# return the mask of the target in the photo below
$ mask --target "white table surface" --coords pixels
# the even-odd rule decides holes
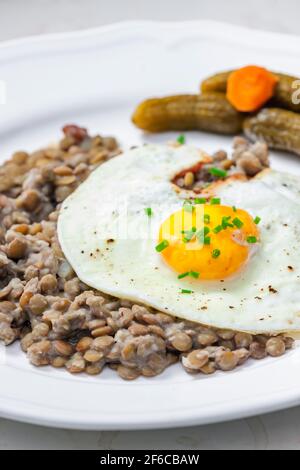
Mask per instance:
[[[193,19],[212,19],[273,31],[298,34],[300,5],[298,0],[252,0],[246,4],[237,0],[142,0],[27,0],[0,0],[0,41],[28,35],[41,34],[86,28],[124,20],[142,19],[175,21]],[[300,407],[289,410],[233,422],[190,428],[185,428],[161,431],[127,432],[85,432],[54,429],[28,425],[0,419],[0,449],[124,449],[245,449],[300,449]]]

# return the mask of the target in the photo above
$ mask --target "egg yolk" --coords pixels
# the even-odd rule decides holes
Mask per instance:
[[[251,248],[259,241],[259,230],[253,219],[247,211],[218,204],[214,205],[210,204],[198,205],[187,204],[183,209],[173,214],[161,224],[159,235],[159,244],[157,249],[165,261],[178,275],[183,277],[189,273],[200,280],[222,280],[237,273],[245,264],[249,258]]]

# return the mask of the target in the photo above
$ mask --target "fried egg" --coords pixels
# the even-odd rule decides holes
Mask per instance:
[[[172,183],[177,174],[208,161],[209,157],[198,149],[187,146],[174,147],[155,145],[145,145],[106,162],[92,173],[89,177],[62,205],[58,221],[58,235],[63,252],[80,279],[89,286],[107,294],[147,305],[176,317],[215,327],[259,333],[271,333],[300,330],[300,181],[297,177],[267,169],[250,181],[237,174],[209,186],[202,195],[181,190]]]

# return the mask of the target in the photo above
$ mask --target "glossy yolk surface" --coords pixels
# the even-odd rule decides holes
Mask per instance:
[[[161,251],[161,255],[167,264],[179,275],[189,272],[199,273],[199,280],[222,280],[237,273],[248,261],[251,248],[254,244],[249,242],[249,237],[255,237],[259,242],[259,233],[258,228],[250,214],[243,210],[221,205],[206,205],[187,206],[181,210],[173,214],[161,224],[159,235],[159,243],[164,243],[168,246]]]

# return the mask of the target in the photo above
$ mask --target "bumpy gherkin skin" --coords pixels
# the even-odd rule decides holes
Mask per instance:
[[[274,96],[268,104],[285,109],[291,110],[300,113],[300,103],[295,102],[293,99],[294,94],[297,88],[296,82],[300,80],[299,78],[275,72],[270,72],[274,75],[278,77],[278,84],[276,85],[275,92]],[[222,72],[207,78],[201,84],[201,93],[210,92],[221,92],[226,93],[227,87],[227,81],[232,71],[228,71],[226,72]],[[300,86],[298,82],[298,88]],[[300,93],[298,97],[300,99]]]
[[[244,131],[247,137],[254,141],[259,140],[265,142],[272,148],[292,152],[300,155],[300,115],[291,111],[284,110],[277,108],[263,108],[257,115],[245,119],[244,124]]]
[[[298,87],[299,90],[300,83],[300,79],[296,77],[278,73],[274,74],[278,76],[279,80],[275,90],[275,94],[271,102],[275,106],[281,107],[286,109],[300,113],[300,103],[298,103],[293,99],[295,92]],[[300,98],[300,94],[298,94],[298,99]]]
[[[152,132],[199,130],[210,132],[231,135],[238,133],[242,130],[243,115],[235,110],[228,101],[223,93],[206,93],[201,95],[178,95],[160,98],[149,99],[138,105],[132,117],[133,123],[138,127],[146,131]]]
[[[204,80],[201,84],[201,91],[202,93],[211,92],[219,92],[226,93],[227,87],[227,81],[230,75],[233,71],[231,70],[232,71],[222,72],[214,75]]]

